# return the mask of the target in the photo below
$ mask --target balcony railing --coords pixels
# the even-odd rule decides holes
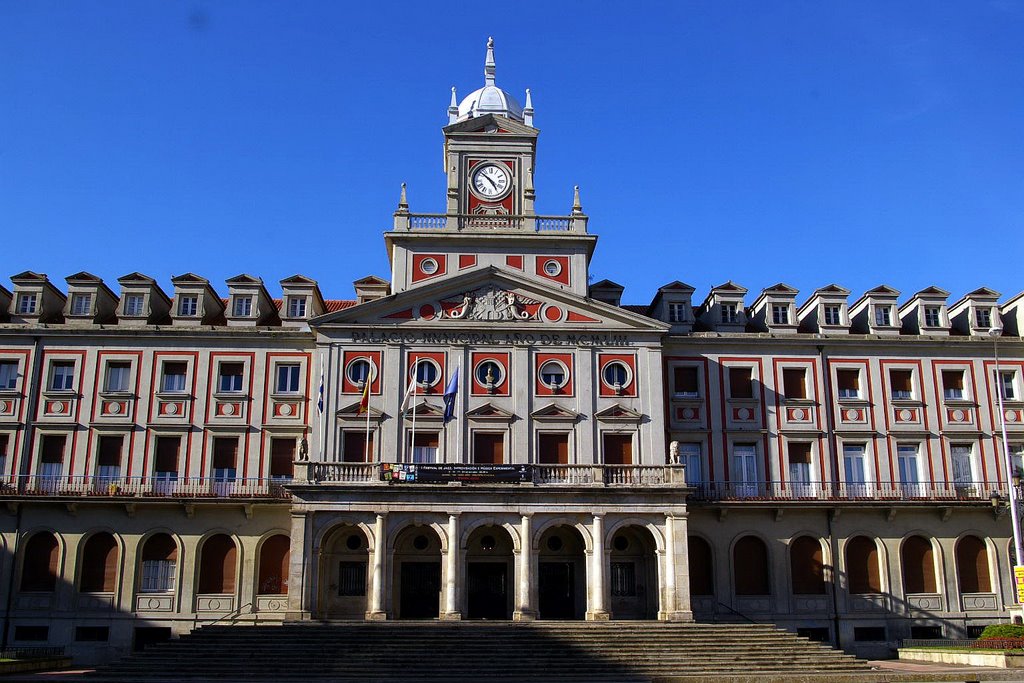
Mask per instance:
[[[701,501],[757,500],[858,501],[990,501],[993,493],[998,494],[1004,502],[1008,494],[1006,483],[993,482],[930,482],[902,483],[884,482],[880,483],[794,482],[767,481],[747,482],[729,482],[717,481],[689,483],[695,490],[690,499]]]
[[[567,216],[448,214],[417,214],[397,213],[394,218],[394,230],[432,231],[493,230],[504,230],[538,232],[570,232],[587,233],[588,216],[583,215],[573,215]]]
[[[604,465],[535,464],[528,466],[529,474],[525,483],[540,485],[597,486],[626,486],[639,487],[672,485],[683,486],[683,468],[678,466]],[[309,479],[310,483],[385,484],[389,483],[381,480],[381,463],[330,463],[318,462],[309,464]]]
[[[284,486],[291,480],[278,478],[249,478],[225,479],[203,478],[158,479],[151,477],[46,476],[19,476],[13,481],[4,482],[0,488],[0,495],[35,496],[55,496],[125,498],[220,498],[224,499],[259,498],[288,499],[289,495]]]

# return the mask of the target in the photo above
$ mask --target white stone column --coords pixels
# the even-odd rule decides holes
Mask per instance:
[[[533,594],[532,585],[534,581],[533,563],[534,559],[532,548],[532,532],[531,515],[523,515],[521,519],[520,537],[520,551],[516,558],[517,580],[516,606],[513,615],[513,621],[526,621],[535,619],[537,615],[537,610],[531,599]]]
[[[606,560],[604,548],[604,533],[603,514],[594,515],[592,526],[593,546],[590,571],[588,578],[589,588],[588,593],[589,603],[586,615],[586,620],[610,620],[610,614],[605,605],[605,570]]]
[[[307,562],[317,562],[317,555],[311,547],[307,547],[307,513],[303,511],[292,511],[291,516],[290,535],[288,593],[288,604],[287,617],[290,620],[307,619],[311,618],[311,599],[313,587],[309,585],[309,569]]]
[[[448,542],[446,560],[446,566],[444,590],[444,606],[440,615],[441,619],[460,620],[462,616],[457,604],[457,590],[460,574],[459,514],[450,514],[448,521]]]
[[[664,529],[665,548],[662,553],[662,561],[659,574],[661,603],[659,609],[659,620],[671,620],[676,605],[674,535],[674,518],[670,515],[666,515]]]
[[[384,605],[385,566],[386,544],[386,519],[387,513],[378,513],[375,520],[374,535],[374,547],[372,573],[372,585],[369,608],[365,615],[368,620],[385,620],[387,616]]]
[[[659,613],[659,619],[674,621],[693,621],[693,616],[690,597],[690,583],[688,553],[688,520],[685,512],[666,514],[666,556],[665,560],[666,578],[666,591],[667,603]]]

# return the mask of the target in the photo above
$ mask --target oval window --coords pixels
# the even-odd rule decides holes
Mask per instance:
[[[436,273],[438,269],[438,264],[436,260],[432,258],[424,258],[420,263],[420,269],[422,273],[429,275]]]
[[[541,381],[544,385],[552,389],[562,388],[568,383],[568,371],[564,364],[558,361],[553,360],[549,360],[542,365],[539,372]]]
[[[478,364],[475,371],[477,382],[485,387],[498,386],[504,381],[504,368],[497,361],[488,359],[483,361]]]
[[[346,377],[352,384],[363,385],[368,381],[372,381],[375,377],[376,373],[376,369],[371,361],[367,358],[356,358],[349,363],[346,368]]]
[[[419,358],[414,363],[413,369],[410,374],[414,373],[417,384],[428,386],[434,386],[438,382],[440,375],[440,369],[436,362],[431,359],[423,358]]]
[[[557,277],[562,272],[562,266],[557,260],[549,259],[543,265],[543,269],[545,274],[551,277]]]
[[[602,378],[605,384],[612,388],[623,388],[629,385],[632,379],[630,370],[626,365],[620,361],[612,361],[605,365],[602,372]]]

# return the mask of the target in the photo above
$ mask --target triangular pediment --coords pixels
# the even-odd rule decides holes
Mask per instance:
[[[181,275],[171,278],[172,284],[198,284],[203,285],[210,284],[208,280],[196,274],[188,272]]]
[[[133,272],[118,278],[118,282],[122,284],[131,284],[135,283],[146,284],[151,284],[156,283],[154,279],[139,272]]]
[[[472,419],[494,421],[510,422],[515,418],[514,414],[490,403],[485,404],[466,412],[466,417]]]
[[[763,293],[768,294],[791,295],[795,295],[800,291],[784,283],[780,282],[770,287],[763,289]]]
[[[658,291],[683,291],[694,292],[695,288],[688,284],[677,280],[660,287]]]
[[[262,279],[252,275],[243,273],[226,280],[226,284],[233,285],[250,285],[259,286],[263,285]]]
[[[865,296],[891,296],[895,297],[899,296],[900,291],[883,284],[876,287],[865,292]]]
[[[713,288],[712,292],[728,292],[745,294],[749,291],[744,287],[735,283],[730,280],[718,286]]]
[[[642,420],[643,415],[633,410],[618,403],[617,403],[594,414],[595,418],[602,421],[625,422],[629,422],[634,423]]]
[[[486,329],[503,332],[528,331],[561,335],[573,329],[592,331],[661,332],[668,329],[668,325],[622,308],[574,294],[494,266],[488,266],[321,316],[312,320],[311,325],[319,328],[356,325],[425,327],[435,331],[445,330]]]
[[[561,421],[575,421],[580,418],[580,414],[557,404],[550,403],[532,412],[531,417],[536,420]]]
[[[406,410],[405,415],[410,419],[414,414],[417,420],[439,420],[444,418],[444,406],[432,403],[427,400],[424,400],[413,405]]]
[[[37,273],[33,271],[26,271],[10,277],[10,281],[17,283],[20,281],[25,281],[44,282],[48,281],[46,274]]]
[[[949,292],[935,286],[930,286],[915,293],[914,297],[936,297],[947,298],[950,294]]]
[[[356,401],[336,411],[336,417],[344,419],[359,419],[365,421],[368,414],[371,421],[379,421],[387,417],[385,413],[371,405],[367,407],[367,412],[363,413],[359,413],[360,401]]]
[[[821,288],[815,290],[814,295],[824,295],[822,294],[849,296],[851,291],[837,284],[833,283]]]

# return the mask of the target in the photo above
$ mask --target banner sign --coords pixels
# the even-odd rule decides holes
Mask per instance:
[[[518,483],[531,481],[531,474],[528,465],[464,464],[454,464],[381,463],[380,480],[395,483],[446,484],[452,482],[477,483]]]
[[[1014,568],[1014,575],[1017,599],[1017,603],[1024,604],[1024,566],[1016,565]]]

